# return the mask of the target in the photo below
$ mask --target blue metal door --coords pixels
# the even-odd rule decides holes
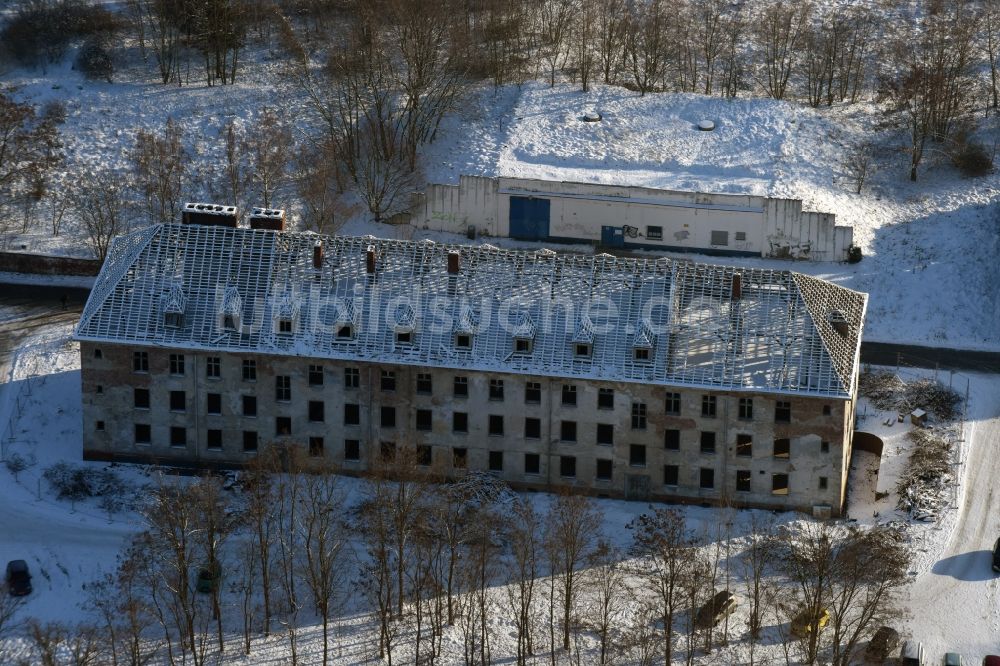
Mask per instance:
[[[509,233],[511,238],[526,240],[543,240],[548,238],[549,234],[550,212],[550,203],[549,199],[514,196],[510,196]]]
[[[622,227],[606,226],[602,226],[602,238],[601,242],[603,246],[620,248],[624,247],[624,236]]]

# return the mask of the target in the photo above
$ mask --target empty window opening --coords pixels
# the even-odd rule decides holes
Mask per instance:
[[[751,492],[751,470],[736,470],[736,491],[741,492]]]
[[[751,457],[752,455],[752,436],[748,434],[737,434],[736,441],[736,456]]]
[[[609,459],[598,459],[596,462],[596,472],[595,476],[598,481],[611,481],[613,474],[613,462]]]

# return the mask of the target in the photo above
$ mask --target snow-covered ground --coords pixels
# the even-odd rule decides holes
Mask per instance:
[[[801,198],[809,209],[836,213],[840,223],[850,224],[866,258],[858,265],[731,259],[713,261],[793,268],[871,294],[866,333],[868,339],[968,348],[1000,348],[1000,261],[1000,230],[992,213],[1000,191],[1000,173],[976,179],[964,179],[932,145],[916,183],[908,181],[904,132],[883,126],[886,117],[876,105],[863,104],[812,109],[800,104],[763,99],[724,99],[691,94],[650,94],[643,97],[621,88],[599,85],[586,94],[571,85],[530,82],[522,86],[478,87],[459,111],[445,119],[435,141],[423,153],[419,170],[427,182],[456,182],[461,174],[517,176]],[[222,163],[224,142],[218,132],[230,118],[249,128],[265,106],[280,109],[302,140],[313,122],[301,93],[293,88],[270,50],[252,51],[235,86],[163,86],[138,62],[120,72],[115,83],[86,81],[65,62],[43,72],[18,69],[0,77],[0,84],[18,85],[17,97],[40,104],[57,99],[67,104],[68,118],[64,128],[68,175],[54,186],[66,186],[102,161],[124,169],[137,130],[160,131],[169,116],[183,128],[192,157],[191,182],[185,198],[199,200],[219,196],[215,173]],[[877,143],[876,170],[864,192],[855,195],[843,175],[845,153],[865,140]],[[88,253],[72,223],[60,237],[52,238],[44,229],[11,238],[12,246],[38,252]],[[396,237],[402,229],[372,222],[360,213],[349,220],[341,232]],[[980,121],[983,139],[990,146],[998,115]],[[580,122],[582,112],[593,109],[604,115],[600,123]],[[290,186],[278,198],[294,214],[297,209]],[[696,132],[695,124],[706,117],[718,125],[714,132]]]
[[[69,339],[70,321],[37,328],[14,352],[8,380],[0,386],[0,415],[4,423],[15,410],[14,397],[20,395],[21,407],[14,420],[14,441],[8,450],[32,457],[36,464],[14,480],[7,468],[0,469],[0,560],[24,557],[36,573],[36,589],[24,609],[24,615],[72,624],[86,620],[87,584],[116,567],[116,558],[125,539],[141,528],[139,516],[126,510],[109,517],[91,500],[72,505],[55,499],[40,474],[55,461],[80,461],[81,424],[78,346]],[[991,449],[1000,439],[1000,376],[956,376],[962,390],[969,379],[970,410],[959,475],[963,480],[956,504],[935,523],[910,525],[907,536],[914,555],[909,601],[901,633],[923,640],[932,659],[951,648],[959,648],[967,658],[978,658],[992,649],[1000,613],[993,602],[999,584],[990,573],[987,553],[996,537],[991,484],[1000,473],[1000,460]],[[883,423],[891,416],[862,405],[862,429],[881,436],[886,443],[877,486],[853,481],[850,517],[863,525],[905,519],[895,509],[895,496],[875,501],[874,491],[890,491],[907,455],[906,423]],[[809,520],[799,515],[680,506],[692,531],[711,543],[718,538],[719,525],[731,522],[735,549],[756,520],[788,524]],[[370,661],[376,627],[372,618],[356,605],[343,610],[335,628],[337,664]],[[631,541],[629,522],[648,509],[644,504],[612,500],[596,500],[604,518],[604,536],[625,549]],[[698,658],[697,663],[745,663],[747,645],[744,639],[745,603],[730,619],[730,646]],[[251,657],[238,657],[238,632],[234,626],[227,663],[282,662],[288,646],[282,636],[256,639]],[[319,658],[320,633],[314,619],[306,615],[300,638],[304,664]],[[514,646],[509,627],[499,619],[493,629],[495,654],[511,654]],[[779,626],[771,624],[758,657],[780,658]],[[149,483],[141,467],[118,466],[118,472],[134,484]],[[448,635],[445,647],[454,658],[443,663],[460,662],[461,643],[457,633]],[[347,497],[357,502],[362,482],[345,478],[342,482]],[[551,498],[541,493],[529,495],[542,511]],[[20,315],[1,311],[0,320],[14,326]],[[593,647],[593,636],[584,633],[584,654]],[[853,463],[864,476],[865,456],[859,456]],[[740,590],[739,572],[733,571],[733,589]]]
[[[814,110],[799,104],[765,99],[724,99],[691,94],[652,94],[642,97],[621,88],[597,85],[587,94],[571,86],[536,83],[482,92],[463,114],[455,115],[426,154],[424,171],[431,182],[455,182],[464,173],[646,186],[712,192],[741,193],[802,199],[807,209],[836,213],[839,224],[850,224],[866,258],[858,265],[755,260],[707,259],[711,261],[792,268],[871,295],[866,326],[867,339],[969,348],[1000,348],[1000,261],[1000,231],[993,211],[1000,192],[1000,173],[977,179],[963,178],[937,151],[930,151],[917,183],[909,182],[903,133],[877,128],[884,118],[877,107],[862,104]],[[862,194],[854,194],[844,175],[844,159],[849,149],[866,141],[878,142],[875,172]],[[579,118],[586,110],[600,111],[603,121],[585,124]],[[696,131],[700,119],[714,120],[714,132]],[[994,130],[994,117],[982,122],[984,135]]]

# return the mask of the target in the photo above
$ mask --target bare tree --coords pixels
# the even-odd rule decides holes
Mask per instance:
[[[590,499],[579,495],[561,494],[556,497],[551,506],[546,520],[545,531],[546,549],[553,567],[551,575],[559,578],[562,606],[562,645],[564,650],[570,650],[570,634],[576,605],[577,583],[577,571],[593,553],[600,533],[603,516]]]
[[[61,142],[58,131],[58,126],[64,118],[64,110],[51,104],[40,115],[32,105],[15,101],[11,95],[0,89],[0,209],[13,201],[33,198],[37,201],[41,197],[32,195],[44,194],[47,174],[61,161]]]
[[[832,663],[841,666],[856,663],[859,656],[859,646],[863,636],[867,636],[873,628],[900,617],[899,594],[908,583],[907,573],[911,555],[902,535],[898,530],[887,527],[876,527],[869,530],[851,529],[837,550],[834,590],[831,606],[832,641],[833,645]]]
[[[216,623],[218,644],[220,653],[225,649],[222,612],[220,601],[220,575],[223,568],[222,557],[222,550],[226,541],[236,529],[236,514],[232,511],[227,498],[223,495],[220,481],[214,476],[203,476],[190,488],[190,497],[195,513],[195,520],[199,526],[197,537],[201,557],[203,558],[202,569],[216,576],[215,583],[211,586],[212,616]]]
[[[991,108],[997,110],[1000,106],[1000,77],[997,70],[1000,69],[1000,0],[983,0],[982,27],[985,36],[985,45],[990,74]]]
[[[234,120],[230,120],[220,131],[225,140],[225,154],[224,177],[226,195],[229,201],[236,206],[238,210],[244,210],[246,206],[246,190],[250,183],[250,170],[249,157],[247,153],[247,141],[241,128],[237,127]]]
[[[568,55],[566,45],[569,38],[576,6],[569,0],[549,0],[540,4],[538,17],[540,34],[540,53],[542,58],[548,66],[550,88],[555,85],[555,72],[563,66]]]
[[[516,657],[518,666],[526,666],[530,657],[534,655],[533,630],[533,609],[541,546],[540,539],[542,524],[530,501],[522,500],[515,504],[507,522],[507,540],[510,545],[511,557],[507,572],[506,588],[509,605],[513,614],[517,641]]]
[[[177,631],[177,644],[183,653],[190,655],[195,666],[203,664],[206,656],[202,630],[203,619],[196,599],[195,582],[191,574],[198,563],[197,553],[200,528],[194,504],[185,489],[168,483],[161,478],[151,493],[150,503],[143,511],[146,529],[148,584],[154,586],[154,594],[161,593],[159,608],[161,612],[160,621],[169,642],[171,628]]]
[[[623,624],[626,612],[631,603],[625,581],[626,569],[622,562],[622,554],[616,547],[601,539],[589,559],[585,585],[591,597],[585,615],[586,623],[598,636],[600,650],[598,663],[602,666],[611,663],[615,637],[613,632]]]
[[[80,179],[71,195],[72,207],[82,224],[88,244],[96,257],[102,261],[105,257],[114,238],[129,230],[132,216],[132,207],[128,197],[129,185],[126,178],[103,167]]]
[[[789,3],[780,0],[765,7],[754,24],[754,35],[764,73],[762,82],[766,92],[772,98],[780,100],[785,98],[789,79],[794,68],[812,10],[808,2]]]
[[[691,568],[691,542],[687,534],[683,516],[677,511],[666,509],[655,509],[650,513],[644,514],[635,520],[632,526],[634,533],[631,552],[642,559],[637,573],[643,576],[654,593],[656,613],[663,627],[663,663],[668,666],[673,658],[673,633],[676,617],[683,601],[683,586]]]
[[[628,28],[628,16],[626,0],[598,0],[596,23],[596,36],[598,57],[604,84],[611,84],[616,80],[619,69],[623,61],[624,39]]]
[[[274,580],[274,547],[277,536],[279,519],[277,512],[274,483],[276,468],[276,457],[272,447],[267,447],[248,463],[244,470],[242,487],[245,504],[245,523],[249,526],[250,538],[248,548],[253,554],[255,562],[244,566],[251,572],[259,572],[264,614],[263,632],[266,637],[270,635],[273,612],[272,591]]]
[[[169,223],[178,221],[185,179],[188,156],[183,146],[184,137],[182,128],[169,117],[161,136],[144,130],[139,130],[136,137],[136,143],[131,156],[135,177],[136,185],[144,197],[149,223]]]
[[[246,134],[246,152],[249,156],[250,168],[250,181],[256,193],[266,208],[271,208],[275,191],[284,184],[287,178],[288,167],[293,153],[293,142],[291,132],[274,109],[264,107],[259,120]]]
[[[764,625],[764,619],[768,607],[771,587],[768,582],[767,573],[773,557],[773,523],[769,521],[762,522],[756,514],[752,514],[749,532],[746,538],[746,547],[740,560],[747,597],[749,614],[747,623],[750,652],[750,666],[754,666],[755,648],[760,638]]]
[[[323,665],[329,662],[329,625],[336,602],[338,593],[342,591],[342,553],[344,542],[340,527],[340,514],[344,501],[343,495],[336,483],[336,477],[325,471],[315,472],[304,477],[302,491],[298,499],[300,505],[298,516],[299,541],[305,556],[305,561],[300,575],[304,578],[316,611],[322,621],[323,639]]]
[[[665,66],[667,43],[666,27],[668,20],[666,0],[651,0],[647,3],[634,3],[628,6],[630,10],[624,38],[624,52],[627,68],[632,77],[633,82],[641,97],[653,90],[662,79]]]
[[[923,17],[912,29],[903,33],[895,47],[896,66],[900,74],[894,88],[896,105],[902,113],[910,135],[910,178],[915,181],[928,141],[943,142],[950,136],[959,115],[966,110],[971,89],[970,82],[974,18],[963,4],[948,5],[940,11]]]
[[[182,3],[165,0],[137,0],[138,6],[136,14],[143,23],[148,23],[150,39],[152,43],[162,84],[167,84],[173,79],[180,85],[180,56],[183,24],[185,16]]]
[[[342,181],[343,175],[340,162],[333,153],[331,148],[325,145],[318,147],[302,143],[296,157],[296,188],[298,199],[302,206],[302,223],[305,228],[320,233],[335,233],[354,209],[344,202]]]
[[[594,44],[598,29],[600,6],[600,0],[580,0],[571,28],[572,34],[572,52],[573,62],[580,77],[582,92],[588,92],[596,59]]]
[[[873,153],[874,148],[872,143],[866,141],[851,147],[846,154],[843,166],[847,179],[856,194],[860,194],[874,169]]]

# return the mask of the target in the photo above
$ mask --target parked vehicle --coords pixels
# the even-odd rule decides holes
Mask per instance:
[[[1000,656],[992,655],[987,655],[983,661],[983,666],[1000,666]]]
[[[734,611],[738,605],[734,594],[728,591],[719,591],[703,606],[699,610],[696,616],[696,626],[703,628],[708,628],[716,626],[723,619]]]
[[[825,608],[821,608],[818,613],[814,613],[812,610],[807,608],[802,610],[791,622],[791,630],[792,634],[801,637],[807,636],[812,633],[814,625],[818,631],[822,631],[828,623],[830,618],[830,612]]]
[[[899,644],[899,633],[894,629],[887,626],[882,626],[875,633],[870,640],[865,652],[865,657],[867,661],[881,664],[894,656]]]
[[[950,652],[945,654],[944,661],[944,666],[962,666],[963,662],[961,655],[957,653]]]
[[[211,564],[199,570],[196,586],[197,591],[201,593],[213,593],[218,587],[222,574],[220,562],[212,562]]]
[[[27,565],[24,560],[14,560],[7,563],[5,580],[9,590],[9,593],[13,596],[24,596],[32,593],[31,576]]]
[[[994,572],[1000,572],[1000,537],[996,542],[993,550],[992,559],[992,568]]]
[[[921,642],[909,640],[903,643],[901,652],[900,661],[901,666],[921,666],[925,665],[924,650]]]

